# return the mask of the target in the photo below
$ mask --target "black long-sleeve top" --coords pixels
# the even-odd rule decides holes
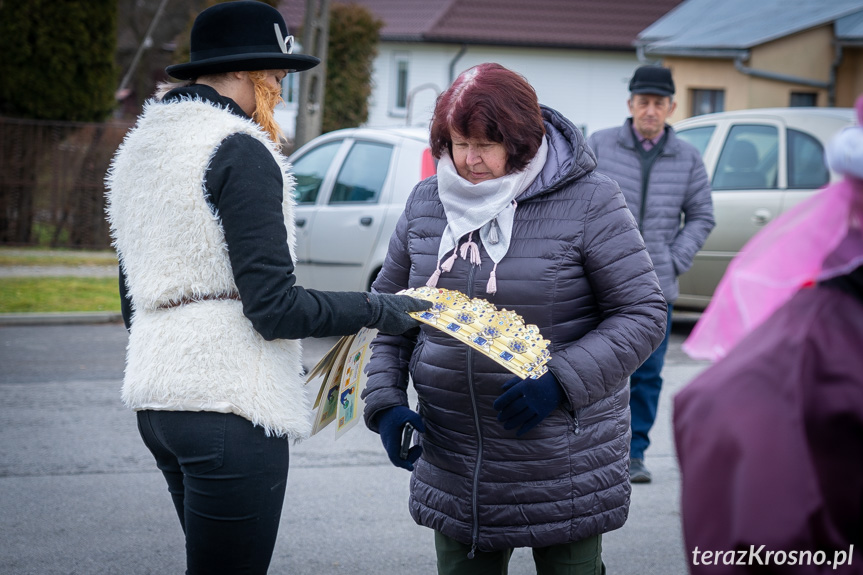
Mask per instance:
[[[205,175],[205,197],[222,224],[234,277],[243,306],[243,313],[266,340],[333,336],[354,334],[371,320],[371,307],[366,294],[359,292],[325,292],[305,289],[296,284],[293,261],[287,242],[287,231],[282,210],[283,192],[283,176],[272,155],[261,142],[246,134],[234,134],[225,139],[215,152]],[[171,90],[163,99],[166,103],[183,98],[198,98],[209,101],[243,118],[249,118],[235,102],[208,86],[194,85]],[[131,328],[132,303],[128,297],[125,278],[121,265],[119,282],[123,316],[127,329]]]

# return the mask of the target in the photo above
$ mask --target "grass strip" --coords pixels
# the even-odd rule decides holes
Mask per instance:
[[[117,279],[112,277],[105,278],[83,277],[11,277],[0,279],[0,313],[47,312],[120,311],[120,303]]]
[[[117,264],[117,255],[113,252],[69,252],[53,251],[0,249],[0,266],[109,266]]]

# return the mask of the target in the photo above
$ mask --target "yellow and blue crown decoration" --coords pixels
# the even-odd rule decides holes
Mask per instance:
[[[405,290],[398,293],[430,301],[433,305],[431,309],[408,314],[417,320],[440,330],[483,354],[522,378],[537,378],[548,371],[546,364],[550,360],[549,341],[543,338],[537,326],[525,324],[523,318],[513,311],[499,310],[488,301],[478,298],[469,298],[461,292],[424,286]]]

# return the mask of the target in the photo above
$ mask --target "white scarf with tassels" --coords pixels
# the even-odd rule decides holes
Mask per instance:
[[[466,233],[471,235],[462,247],[461,254],[463,259],[469,259],[473,265],[480,265],[479,247],[472,240],[473,231],[478,230],[484,246],[495,266],[491,273],[486,292],[492,294],[496,292],[496,267],[506,254],[510,244],[517,197],[529,187],[540,173],[546,162],[548,151],[548,145],[544,136],[536,154],[523,170],[494,179],[472,184],[459,175],[450,156],[443,153],[437,168],[439,194],[447,219],[447,225],[442,235],[439,248],[437,268],[426,284],[434,288],[441,273],[450,271],[458,255],[457,243]],[[451,250],[453,255],[440,263]]]

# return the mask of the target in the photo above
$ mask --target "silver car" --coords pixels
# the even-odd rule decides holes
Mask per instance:
[[[839,176],[829,171],[824,162],[824,146],[841,129],[855,122],[856,114],[851,108],[773,108],[718,113],[693,117],[675,124],[674,128],[680,138],[694,145],[702,154],[712,185],[716,224],[702,249],[696,256],[692,268],[680,277],[680,295],[675,307],[700,310],[705,308],[730,261],[750,238],[767,223]]]
[[[296,275],[300,286],[321,290],[367,290],[383,265],[389,241],[410,192],[419,181],[435,173],[436,164],[430,152],[428,131],[420,128],[355,128],[335,131],[319,136],[289,156],[296,179],[295,197],[297,202],[295,214],[297,232]]]

